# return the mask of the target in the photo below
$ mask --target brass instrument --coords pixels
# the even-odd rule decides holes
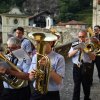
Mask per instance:
[[[99,40],[95,37],[93,36],[95,35],[91,28],[89,27],[87,30],[88,42],[85,43],[85,46],[84,51],[88,53],[89,52],[95,52],[97,55],[97,53],[100,54],[97,52],[100,52],[100,44],[98,42]]]
[[[63,43],[63,39],[62,32],[58,32],[57,29],[53,28],[51,28],[50,31],[51,33],[57,36],[57,39],[54,44],[54,47],[56,47],[62,44]]]
[[[5,75],[0,75],[0,76],[2,79],[3,80],[9,84],[12,88],[16,89],[21,88],[26,81],[21,79],[17,79],[17,77],[7,74],[3,74]],[[20,72],[22,71],[18,68],[11,62],[1,53],[0,54],[0,62],[1,66],[6,65],[7,67],[11,67],[10,68],[19,72]]]
[[[54,41],[57,40],[57,37],[54,35],[50,33],[37,32],[35,33],[29,33],[28,36],[37,42],[37,48],[36,46],[37,56],[37,64],[36,68],[38,68],[36,70],[39,75],[37,75],[36,80],[36,82],[35,89],[41,93],[41,94],[45,94],[48,90],[49,75],[50,73],[51,68],[51,64],[49,59],[47,55],[45,53],[45,44],[50,41]],[[42,58],[45,58],[46,62],[45,66],[41,66],[40,67],[39,62]]]

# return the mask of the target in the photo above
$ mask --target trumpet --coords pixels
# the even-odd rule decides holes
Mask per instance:
[[[49,58],[48,57],[45,53],[45,44],[50,41],[54,41],[57,40],[57,37],[54,35],[50,33],[37,32],[35,33],[29,33],[28,36],[37,42],[37,47],[36,48],[37,54],[36,52],[37,56],[37,63],[36,70],[39,75],[37,75],[36,80],[35,89],[41,93],[42,94],[43,94],[47,93],[48,89],[49,76],[51,67],[51,63]],[[47,63],[43,66],[40,65],[39,62],[42,58],[45,58],[46,62]]]
[[[89,27],[87,30],[88,38],[88,42],[86,42],[86,45],[84,49],[85,52],[95,52],[95,54],[99,55],[100,51],[100,47],[99,40],[95,37],[93,36],[95,35],[91,28]]]

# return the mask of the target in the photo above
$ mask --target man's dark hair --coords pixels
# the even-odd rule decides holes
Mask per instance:
[[[16,30],[18,30],[22,32],[23,34],[24,32],[24,28],[22,27],[17,27]]]
[[[97,27],[100,29],[100,26],[99,25],[95,25],[97,26],[94,26],[94,28]]]

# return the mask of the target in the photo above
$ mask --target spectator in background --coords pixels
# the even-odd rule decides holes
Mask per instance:
[[[21,41],[21,48],[23,48],[31,57],[34,49],[35,51],[35,47],[31,42],[31,41],[24,37],[24,28],[22,27],[18,27],[16,30],[16,34],[15,32],[17,39],[18,37]]]

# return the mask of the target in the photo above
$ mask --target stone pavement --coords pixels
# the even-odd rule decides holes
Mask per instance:
[[[72,74],[73,76],[72,71],[73,71],[71,59],[67,59],[66,62],[66,70],[64,82],[64,88],[63,86],[60,93],[61,97],[61,100],[72,100],[73,90],[73,78]],[[94,77],[93,82],[93,86],[91,88],[91,100],[100,100],[100,84],[97,74],[97,70],[95,66],[94,70],[94,74],[93,79]],[[84,97],[82,87],[81,90],[81,95],[80,100],[84,100],[83,97]]]

